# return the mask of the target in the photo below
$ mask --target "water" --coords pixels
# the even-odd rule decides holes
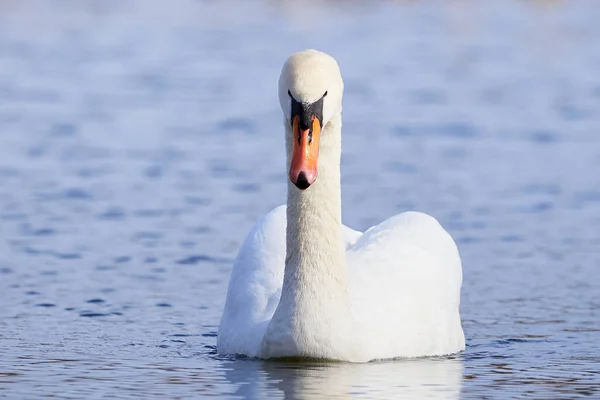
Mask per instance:
[[[600,24],[600,9],[593,1],[413,2],[216,2],[76,1],[35,2],[2,1],[0,14],[0,398],[35,398],[45,395],[66,398],[136,397],[179,398],[220,395],[224,398],[417,398],[600,397],[600,173]],[[362,365],[315,363],[286,364],[216,356],[216,334],[232,260],[252,223],[285,200],[285,173],[281,116],[275,93],[280,66],[289,53],[307,47],[321,48],[337,57],[345,77],[343,183],[344,223],[363,230],[391,215],[414,208],[436,216],[457,240],[464,264],[462,311],[468,349],[456,357],[374,363]]]

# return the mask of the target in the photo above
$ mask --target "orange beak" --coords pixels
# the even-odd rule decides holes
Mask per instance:
[[[307,189],[317,179],[317,167],[319,148],[319,141],[321,130],[321,126],[319,120],[313,114],[311,117],[311,127],[308,129],[301,129],[300,124],[300,118],[297,114],[293,120],[293,145],[289,176],[291,182],[301,190]]]

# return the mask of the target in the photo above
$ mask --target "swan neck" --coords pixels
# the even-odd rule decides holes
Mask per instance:
[[[284,294],[288,288],[293,292],[296,286],[308,287],[319,284],[337,288],[339,293],[344,296],[346,291],[345,254],[341,234],[341,199],[340,176],[341,141],[341,124],[338,119],[333,119],[323,129],[319,151],[317,180],[306,190],[301,191],[290,182],[288,184],[286,247],[286,262],[284,278]]]
[[[265,357],[298,355],[321,358],[350,359],[352,320],[348,298],[345,252],[341,229],[341,196],[340,183],[341,125],[338,120],[327,123],[321,133],[316,180],[308,189],[301,191],[290,182],[288,188],[286,240],[286,255],[283,284],[279,303],[264,338],[262,350]],[[287,147],[291,149],[291,137],[289,129],[286,136]]]

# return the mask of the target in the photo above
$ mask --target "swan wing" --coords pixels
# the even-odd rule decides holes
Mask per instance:
[[[357,337],[367,359],[450,354],[464,349],[464,335],[459,317],[460,290],[462,283],[462,265],[455,242],[434,218],[426,214],[415,212],[408,212],[397,215],[366,231],[347,251],[347,259],[349,270],[349,289],[352,311],[354,315]]]
[[[283,279],[286,249],[286,206],[280,206],[273,210],[255,224],[243,243],[234,263],[229,283],[224,311],[220,323],[217,344],[218,352],[224,354],[243,354],[253,357],[258,355],[265,330],[274,313],[279,301]]]
[[[353,229],[344,225],[341,226],[342,235],[342,239],[347,250],[350,249],[363,234],[362,232]]]

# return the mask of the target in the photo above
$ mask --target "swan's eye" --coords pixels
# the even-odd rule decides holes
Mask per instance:
[[[326,91],[322,97],[326,97],[328,93],[328,91]]]

